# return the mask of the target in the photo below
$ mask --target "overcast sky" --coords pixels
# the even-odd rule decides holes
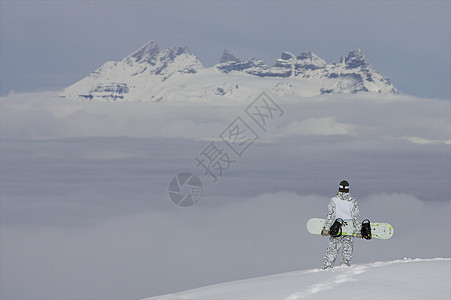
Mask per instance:
[[[217,63],[224,49],[228,49],[241,58],[257,57],[265,60],[271,66],[284,50],[297,54],[305,50],[311,50],[330,63],[336,62],[351,49],[361,48],[369,61],[380,73],[391,78],[395,86],[402,92],[418,96],[450,98],[450,1],[442,1],[39,1],[1,0],[0,88],[2,96],[13,91],[60,89],[81,79],[108,60],[119,60],[150,40],[155,40],[162,49],[173,46],[188,46],[207,68]]]

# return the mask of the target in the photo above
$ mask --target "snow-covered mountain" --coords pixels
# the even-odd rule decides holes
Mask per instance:
[[[226,49],[216,66],[205,68],[195,55],[191,54],[186,47],[175,47],[161,51],[155,41],[151,41],[120,61],[107,62],[85,78],[63,90],[60,97],[107,101],[116,100],[139,101],[184,100],[207,102],[217,98],[244,99],[263,90],[269,90],[279,95],[289,95],[310,96],[322,94],[367,92],[384,93],[398,93],[388,78],[383,76],[367,63],[360,49],[352,51],[338,63],[329,64],[312,52],[303,52],[297,56],[285,51],[272,67],[268,66],[261,60],[254,58],[242,61]]]
[[[451,295],[450,285],[451,275],[451,259],[408,259],[385,262],[380,262],[323,270],[317,269],[280,274],[214,285],[177,293],[149,298],[146,300],[228,300],[232,299],[249,300],[286,300],[311,299],[450,299]]]

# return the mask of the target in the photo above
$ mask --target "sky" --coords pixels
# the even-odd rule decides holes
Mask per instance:
[[[237,56],[244,59],[253,57],[262,59],[271,66],[284,50],[298,54],[305,50],[311,50],[330,63],[337,62],[352,49],[360,48],[367,57],[368,61],[382,74],[391,78],[394,84],[401,92],[416,96],[450,99],[450,1],[41,1],[1,0],[0,34],[0,94],[5,95],[11,92],[59,90],[81,79],[108,60],[120,60],[151,39],[156,41],[162,49],[174,46],[188,46],[207,68],[217,63],[224,49],[228,49]]]

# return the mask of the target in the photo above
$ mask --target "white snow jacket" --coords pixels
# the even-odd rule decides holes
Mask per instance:
[[[328,205],[328,211],[325,224],[325,228],[330,228],[333,223],[335,219],[340,218],[344,220],[352,220],[354,227],[355,234],[357,233],[359,228],[360,220],[360,214],[357,202],[357,200],[348,193],[344,193],[338,192],[336,196],[331,199]]]

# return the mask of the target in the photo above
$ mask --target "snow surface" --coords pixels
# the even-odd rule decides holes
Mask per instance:
[[[337,267],[327,270],[316,269],[278,274],[262,277],[219,284],[176,293],[148,298],[144,300],[147,300],[260,300],[332,299],[451,299],[451,258],[419,259],[406,259],[399,260],[356,265],[349,267]]]

